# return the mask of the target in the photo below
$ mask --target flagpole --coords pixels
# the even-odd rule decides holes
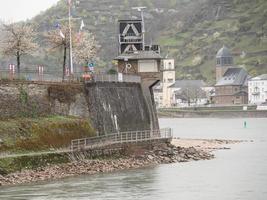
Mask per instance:
[[[70,44],[70,74],[73,74],[74,71],[73,66],[72,49],[72,36],[71,21],[71,0],[69,0],[69,38],[70,42],[69,40]]]

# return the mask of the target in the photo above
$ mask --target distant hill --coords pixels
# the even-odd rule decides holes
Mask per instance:
[[[117,23],[118,19],[131,18],[138,18],[140,14],[130,9],[134,6],[146,6],[147,10],[145,16],[147,35],[146,40],[148,44],[153,43],[157,43],[161,45],[163,54],[176,59],[177,78],[190,78],[203,79],[209,83],[213,83],[215,78],[214,71],[215,62],[214,58],[217,50],[224,44],[230,48],[235,56],[235,64],[244,66],[252,76],[267,72],[267,0],[170,0],[138,0],[134,1],[126,0],[77,0],[72,13],[74,17],[82,18],[86,25],[85,29],[89,30],[95,34],[101,45],[100,60],[97,65],[100,67],[112,67],[111,61],[117,54]],[[37,25],[40,36],[40,42],[44,48],[47,44],[42,40],[41,33],[54,28],[54,24],[61,19],[67,17],[67,6],[65,0],[61,0],[57,5],[38,15],[30,21]],[[54,69],[60,67],[61,57],[58,57],[59,53],[51,53],[40,49],[41,54],[35,58],[29,57],[24,61],[33,64],[38,63],[42,63]],[[77,20],[76,27],[78,30],[80,20]]]

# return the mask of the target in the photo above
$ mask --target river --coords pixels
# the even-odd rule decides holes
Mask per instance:
[[[7,200],[44,200],[49,199],[62,200],[77,199],[86,200],[90,199],[95,200],[104,199],[113,200],[117,199],[128,200],[132,199],[145,200],[215,200],[249,200],[253,199],[258,200],[267,200],[267,119],[254,119],[160,119],[160,123],[161,127],[170,127],[174,129],[174,136],[186,138],[235,139],[248,140],[248,142],[232,145],[230,150],[217,151],[215,159],[207,161],[201,161],[185,163],[168,164],[147,168],[135,170],[127,170],[119,172],[77,177],[73,178],[67,178],[62,180],[31,184],[19,186],[5,187],[0,187],[0,199]],[[247,128],[243,128],[244,121],[247,121]]]

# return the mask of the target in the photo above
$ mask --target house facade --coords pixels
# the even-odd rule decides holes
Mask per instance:
[[[249,104],[259,105],[265,103],[267,104],[267,74],[264,74],[253,78],[248,81],[248,98]]]

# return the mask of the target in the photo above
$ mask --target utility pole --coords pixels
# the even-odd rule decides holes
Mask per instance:
[[[144,10],[147,8],[145,7],[134,7],[131,9],[136,10],[139,12],[141,12],[142,27],[142,40],[143,38],[142,44],[143,48],[142,46],[142,50],[145,50],[145,29],[144,14]]]
[[[68,6],[69,4],[68,13],[68,18],[59,19],[59,21],[63,21],[65,20],[67,21],[68,19],[69,33],[69,39],[70,47],[69,45],[70,50],[69,55],[69,70],[70,74],[73,74],[74,73],[73,58],[73,52],[72,35],[72,30],[71,21],[73,20],[77,20],[82,18],[72,18],[71,12],[72,0],[68,0]]]
[[[69,20],[68,18],[69,24],[69,38],[70,42],[69,40],[70,44],[70,74],[73,74],[74,71],[73,66],[73,60],[72,53],[73,55],[72,50],[72,35],[71,20],[71,8],[72,2],[73,1],[69,0]]]

